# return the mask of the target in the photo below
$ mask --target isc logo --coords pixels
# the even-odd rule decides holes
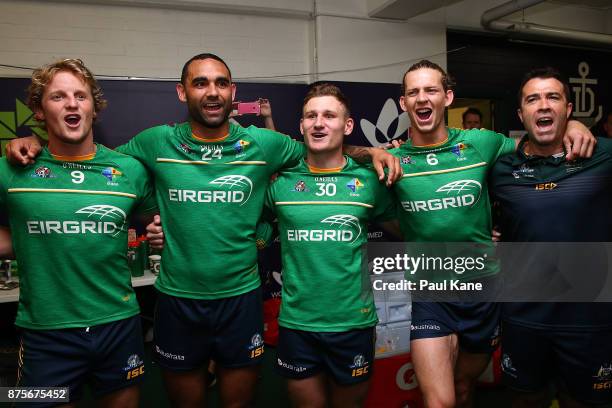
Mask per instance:
[[[369,366],[366,366],[362,367],[356,368],[352,370],[352,377],[356,377],[361,376],[367,374],[369,370]]]
[[[141,366],[136,368],[135,368],[130,371],[127,372],[127,380],[132,379],[142,374],[144,374],[144,365]]]
[[[606,382],[594,383],[593,385],[593,389],[596,390],[601,390],[612,389],[612,381],[608,381]]]
[[[262,347],[258,347],[252,350],[251,349],[250,358],[254,358],[259,356],[263,354],[264,352],[264,346],[260,346]]]
[[[548,183],[540,183],[535,185],[535,190],[552,190],[557,187],[557,184],[553,183],[554,182],[550,182]]]

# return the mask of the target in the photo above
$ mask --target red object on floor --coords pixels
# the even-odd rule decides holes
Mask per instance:
[[[378,359],[374,363],[374,370],[368,395],[366,400],[365,407],[370,408],[423,408],[424,406],[410,357],[410,353],[407,353],[391,357]]]

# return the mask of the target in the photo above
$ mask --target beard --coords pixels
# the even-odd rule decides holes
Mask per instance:
[[[222,111],[221,115],[216,118],[212,119],[207,118],[205,114],[202,110],[199,101],[190,101],[188,104],[188,110],[191,118],[196,122],[202,125],[207,128],[215,129],[220,127],[225,124],[228,120],[232,109],[232,100],[225,102],[222,107]]]

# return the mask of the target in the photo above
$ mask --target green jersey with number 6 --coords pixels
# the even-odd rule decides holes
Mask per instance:
[[[12,167],[4,158],[0,160],[0,209],[7,212],[15,253],[19,263],[20,279],[20,297],[16,325],[31,329],[55,329],[93,326],[130,317],[139,313],[139,308],[131,283],[131,277],[127,262],[127,240],[128,216],[136,210],[147,211],[156,209],[145,168],[136,160],[97,144],[96,154],[79,162],[67,157],[53,157],[45,147],[35,164],[24,167]]]
[[[117,150],[138,158],[154,176],[157,200],[159,204],[165,239],[160,275],[155,285],[160,291],[173,296],[198,299],[214,299],[240,295],[260,286],[255,239],[256,225],[262,211],[265,191],[271,175],[283,167],[295,165],[304,154],[304,146],[286,136],[270,130],[253,127],[245,128],[231,123],[229,135],[218,140],[205,140],[194,137],[189,122],[172,126],[158,126],[144,131]]]
[[[399,202],[398,215],[403,235],[406,241],[429,242],[491,242],[491,210],[486,176],[499,156],[515,151],[515,141],[501,134],[483,129],[464,130],[448,128],[448,140],[436,145],[422,146],[413,146],[410,141],[390,152],[400,159],[404,174],[401,180],[394,185],[394,190]],[[498,267],[487,268],[485,274],[495,273]]]
[[[311,331],[342,331],[373,326],[377,321],[367,267],[367,258],[363,258],[362,247],[367,241],[367,223],[376,219],[384,220],[395,217],[395,210],[387,189],[379,182],[375,172],[346,158],[346,166],[331,172],[313,172],[303,160],[297,167],[283,171],[269,188],[266,197],[266,207],[277,214],[279,225],[283,271],[282,301],[279,321],[280,325],[288,328]]]

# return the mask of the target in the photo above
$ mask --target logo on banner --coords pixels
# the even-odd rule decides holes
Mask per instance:
[[[19,137],[18,133],[22,133],[28,135],[35,134],[46,140],[47,140],[47,133],[38,121],[35,119],[34,114],[21,100],[15,98],[15,110],[0,112],[0,158],[5,150],[5,144],[9,142],[12,139]],[[22,127],[27,129],[21,132],[18,132]]]
[[[414,389],[418,387],[416,376],[412,363],[406,363],[399,368],[396,374],[396,384],[400,390],[407,391]]]
[[[587,62],[583,61],[578,64],[578,71],[579,77],[571,77],[569,80],[574,95],[573,114],[576,118],[585,118],[581,120],[588,128],[602,118],[602,105],[596,106],[596,96],[594,92],[590,87],[598,85],[598,80],[594,78],[587,78],[590,72],[590,68]]]
[[[594,378],[593,389],[596,390],[607,390],[612,389],[612,363],[605,365],[601,365],[597,372],[593,377]]]
[[[391,140],[401,135],[407,131],[410,125],[410,121],[407,113],[399,110],[394,100],[390,98],[386,100],[375,124],[366,119],[361,119],[360,123],[361,129],[365,136],[372,146],[377,146],[388,143]],[[395,124],[395,131],[392,129]]]

